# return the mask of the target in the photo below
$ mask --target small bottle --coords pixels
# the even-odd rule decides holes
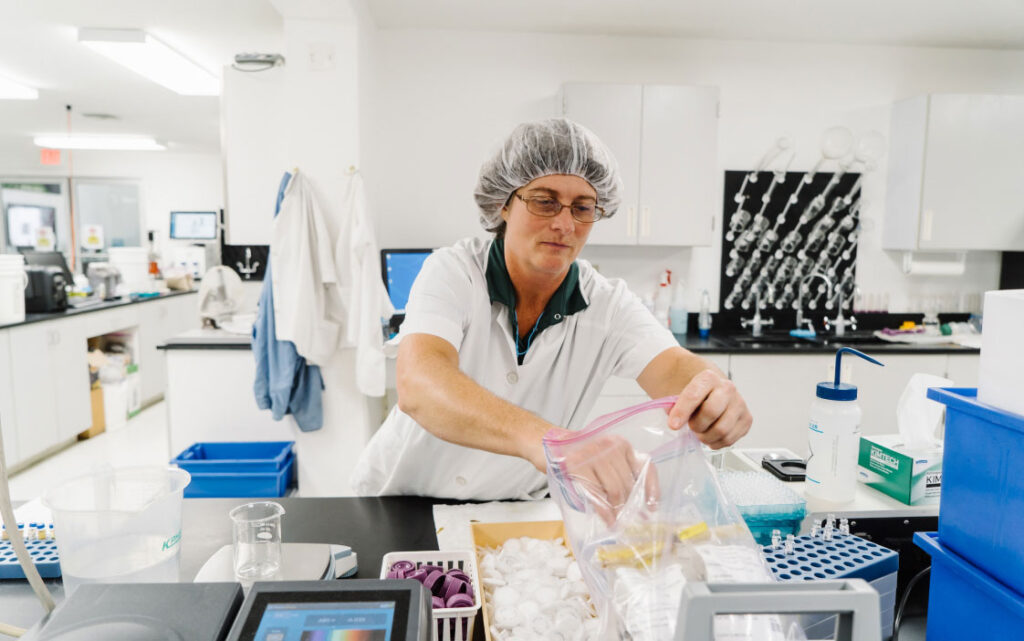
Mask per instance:
[[[795,536],[792,534],[787,534],[785,541],[784,548],[784,555],[793,555],[795,551]]]
[[[834,381],[817,384],[816,398],[811,405],[808,433],[809,455],[806,464],[806,496],[833,503],[845,503],[853,500],[856,490],[857,455],[859,450],[861,410],[857,402],[857,386],[840,382],[841,358],[844,352],[851,353],[880,366],[880,362],[852,348],[844,347],[836,352]],[[830,515],[828,529],[835,525],[834,515]]]
[[[710,309],[710,296],[708,290],[704,289],[701,295],[701,303],[698,321],[699,334],[701,339],[707,339],[712,325],[712,319]]]
[[[773,529],[771,534],[772,548],[774,550],[778,550],[781,545],[781,530],[777,529]]]
[[[821,532],[821,527],[818,521],[816,519],[812,521],[812,527],[810,535],[813,538],[817,538]]]
[[[669,328],[669,311],[671,304],[671,270],[666,269],[662,273],[655,297],[654,308],[654,314],[659,323],[663,326]]]
[[[847,518],[841,518],[839,528],[840,533],[847,535],[850,534],[850,529],[849,522]]]
[[[670,328],[673,334],[684,336],[688,333],[688,312],[686,300],[685,287],[681,279],[675,285],[671,306],[669,309],[669,318]]]
[[[823,531],[822,538],[823,542],[831,542],[833,539],[833,528],[831,524],[826,524],[826,525]]]

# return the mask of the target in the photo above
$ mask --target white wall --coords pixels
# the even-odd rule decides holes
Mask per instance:
[[[162,248],[168,245],[169,212],[173,210],[194,210],[217,211],[223,206],[223,173],[220,153],[178,153],[170,151],[136,152],[114,151],[75,151],[72,163],[75,177],[106,178],[125,178],[137,180],[140,184],[141,238],[145,239],[148,229],[158,230]],[[57,166],[44,166],[39,164],[38,151],[33,149],[32,153],[0,153],[0,177],[67,177],[69,173],[68,151],[62,152],[62,164]]]
[[[826,127],[842,123],[860,132],[872,128],[888,134],[890,104],[897,99],[928,92],[1024,93],[1024,51],[978,50],[559,35],[392,30],[375,32],[368,46],[362,120],[363,163],[371,204],[377,212],[378,238],[382,247],[442,246],[468,235],[482,235],[472,197],[479,166],[517,122],[555,115],[558,87],[566,81],[622,82],[712,85],[720,87],[719,169],[750,169],[781,134],[793,136],[798,154],[791,169],[806,170],[818,159],[820,134]],[[865,295],[888,294],[890,311],[919,310],[937,296],[984,291],[997,286],[999,265],[996,252],[971,253],[964,277],[906,277],[899,270],[899,255],[880,250],[885,188],[885,162],[864,183],[864,229],[859,250],[858,284]],[[719,247],[706,248],[587,248],[583,253],[609,275],[624,277],[639,294],[651,289],[660,270],[667,266],[687,280],[693,310],[701,287],[707,287],[718,304]],[[958,306],[960,302],[947,300],[944,307]]]

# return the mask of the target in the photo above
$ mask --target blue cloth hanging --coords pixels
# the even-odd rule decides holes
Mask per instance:
[[[257,404],[260,409],[271,409],[274,420],[281,420],[285,414],[292,413],[301,431],[315,431],[323,426],[322,396],[323,381],[320,369],[317,365],[309,365],[298,353],[293,342],[276,340],[270,259],[268,255],[266,269],[253,330],[252,349],[256,362],[256,373],[254,389]],[[292,174],[285,172],[279,187],[274,214],[276,218]]]

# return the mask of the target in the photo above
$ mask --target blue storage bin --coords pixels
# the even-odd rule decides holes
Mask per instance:
[[[202,442],[191,445],[170,462],[194,475],[198,473],[278,473],[292,454],[294,441],[287,442]]]
[[[261,472],[253,473],[245,472],[191,473],[191,481],[184,491],[184,498],[269,498],[284,497],[294,475],[295,457],[290,453],[280,470],[273,472]]]
[[[928,641],[1003,641],[1019,639],[1024,628],[1024,596],[999,582],[955,553],[934,533],[914,533],[914,542],[932,557],[928,614],[926,634]]]
[[[1024,417],[978,402],[976,389],[931,388],[927,397],[947,405],[938,536],[944,545],[1002,583],[1024,594]]]

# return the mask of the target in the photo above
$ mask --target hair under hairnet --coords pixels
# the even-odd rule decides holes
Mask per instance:
[[[496,231],[502,223],[501,210],[515,190],[540,177],[559,174],[579,176],[588,182],[597,192],[598,205],[604,208],[606,217],[613,215],[619,207],[622,184],[615,159],[608,147],[593,133],[581,125],[563,117],[521,124],[511,133],[495,156],[483,164],[474,197],[480,211],[480,223],[489,231]]]

